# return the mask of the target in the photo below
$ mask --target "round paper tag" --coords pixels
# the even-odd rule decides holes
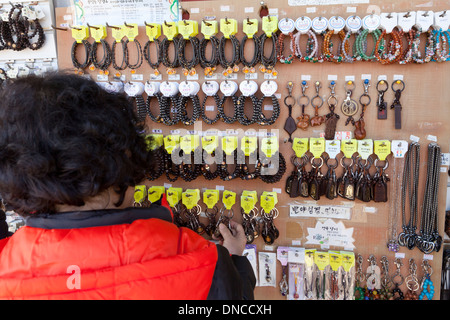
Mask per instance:
[[[289,18],[285,18],[280,20],[279,19],[278,26],[279,30],[285,35],[287,35],[291,32],[293,32],[295,28],[295,21]]]
[[[328,20],[324,17],[320,16],[315,18],[312,20],[312,29],[317,33],[321,33],[327,29],[328,25]]]
[[[166,97],[170,97],[175,95],[178,93],[178,89],[179,85],[177,82],[170,82],[166,81],[161,83],[160,88],[161,93]]]
[[[345,25],[345,21],[342,17],[338,16],[332,16],[328,21],[328,27],[330,30],[334,30],[335,33],[337,33],[343,29],[344,29]]]
[[[362,25],[364,29],[368,29],[369,31],[373,31],[377,29],[379,27],[380,23],[381,20],[379,15],[373,14],[365,16],[362,20]]]
[[[272,80],[267,80],[263,82],[260,87],[260,91],[265,95],[263,96],[269,97],[273,95],[274,95],[278,88],[278,86],[276,82]]]
[[[115,93],[119,93],[124,91],[124,86],[123,82],[117,81],[114,81],[110,82],[97,82],[103,89],[109,92]]]
[[[246,81],[242,81],[239,85],[239,89],[244,96],[249,96],[253,95],[257,92],[258,88],[258,86],[256,82],[252,80],[244,80]]]
[[[218,92],[219,88],[219,84],[215,81],[207,81],[202,84],[202,90],[206,96],[212,96],[214,95]]]
[[[349,16],[346,20],[346,29],[354,33],[358,32],[361,29],[362,25],[362,21],[360,17],[355,15],[351,16]]]
[[[310,29],[312,25],[312,22],[310,18],[306,16],[301,16],[303,17],[299,17],[295,22],[295,27],[299,33],[306,34]]]
[[[237,91],[238,90],[238,86],[236,82],[227,80],[226,81],[222,81],[220,84],[220,91],[226,96],[230,96],[234,95]]]
[[[127,94],[128,96],[133,97],[140,95],[142,95],[144,91],[144,84],[140,82],[126,82],[124,86],[124,90]]]
[[[160,83],[158,82],[148,82],[148,80],[145,84],[145,91],[148,96],[153,96],[157,93],[159,92],[160,88]]]
[[[197,94],[199,90],[199,85],[197,82],[191,81],[184,81],[179,84],[179,91],[182,95],[187,97],[193,95]]]

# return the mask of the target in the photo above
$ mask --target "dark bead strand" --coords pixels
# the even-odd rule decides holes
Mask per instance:
[[[272,115],[270,118],[266,118],[264,114],[262,112],[262,107],[263,101],[265,97],[262,97],[259,101],[260,109],[261,107],[260,119],[258,122],[259,124],[264,126],[267,125],[271,125],[275,123],[278,118],[280,114],[280,107],[279,102],[276,96],[274,95],[271,96],[273,108]]]

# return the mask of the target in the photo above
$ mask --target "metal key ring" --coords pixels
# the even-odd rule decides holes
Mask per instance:
[[[299,97],[298,102],[300,106],[304,106],[306,107],[310,102],[311,101],[309,97],[304,94],[303,94]],[[306,100],[306,103],[301,103],[302,99],[303,98],[307,99]]]
[[[361,95],[359,99],[360,104],[363,106],[368,106],[371,102],[371,97],[367,94],[365,93]],[[365,103],[363,103],[362,99],[365,97],[365,98],[369,100]]]
[[[354,160],[353,162],[353,158],[349,158],[344,157],[340,158],[340,163],[343,168],[347,168],[353,166]],[[343,159],[350,159],[351,161],[351,163],[350,164],[346,166],[347,165],[344,165]]]
[[[382,80],[378,81],[378,82],[376,86],[377,91],[381,93],[383,93],[387,91],[389,87],[389,85],[387,81],[385,80]],[[386,85],[386,89],[384,90],[380,90],[379,87],[380,84],[383,85],[385,84]]]
[[[311,105],[315,108],[321,108],[324,102],[324,99],[319,95],[315,95],[311,100]],[[313,103],[317,98],[320,99],[320,105],[316,105]]]
[[[338,166],[339,162],[340,161],[335,158],[328,158],[326,162],[327,167],[329,168],[336,169]],[[335,164],[333,165],[329,164],[328,161],[330,160],[334,160],[335,162]]]
[[[292,107],[294,106],[296,101],[294,97],[291,95],[289,95],[284,98],[284,102],[286,106],[290,106]],[[292,104],[290,104],[287,102],[289,97],[290,98],[292,99]]]
[[[389,167],[389,163],[387,159],[383,161],[385,161],[385,167],[384,165],[383,170],[385,170]],[[381,167],[377,166],[377,163],[379,159],[377,158],[376,158],[374,163],[375,167],[379,168],[383,168],[380,166]]]
[[[323,166],[324,160],[322,157],[317,158],[313,157],[311,160],[311,164],[313,168],[321,168]],[[315,165],[315,159],[320,159],[321,161],[320,165],[318,166]]]
[[[328,105],[330,106],[334,105],[332,106],[337,106],[338,102],[338,98],[337,100],[336,96],[332,95],[333,96],[329,96],[327,100]],[[334,102],[335,103],[331,103],[330,100]]]
[[[402,89],[398,89],[401,93],[405,88],[405,83],[403,82],[404,81],[399,79],[395,81],[391,84],[391,89],[394,91],[398,91],[394,89],[394,85],[397,84],[402,85]]]

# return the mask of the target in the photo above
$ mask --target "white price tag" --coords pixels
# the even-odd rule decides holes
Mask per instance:
[[[327,31],[326,30],[328,26],[328,19],[324,18],[326,17],[318,16],[320,17],[315,17],[312,21],[312,28],[315,32],[319,34],[325,31]]]
[[[124,90],[127,95],[131,97],[135,97],[143,94],[144,90],[144,84],[140,82],[126,82],[124,86]]]
[[[228,80],[224,81],[223,80],[220,84],[220,91],[226,96],[230,96],[234,95],[237,91],[238,90],[238,86],[236,82]]]
[[[402,12],[398,14],[398,26],[405,32],[409,32],[410,29],[415,25],[416,21],[416,12],[414,11],[410,11],[412,12]]]
[[[279,30],[285,35],[287,35],[295,30],[295,21],[289,18],[285,18],[280,20],[279,19],[278,26]]]
[[[434,21],[434,13],[431,11],[417,11],[416,16],[416,25],[424,32],[426,31],[433,25]]]
[[[373,14],[372,14],[365,16],[362,20],[362,26],[364,29],[368,29],[371,32],[375,30],[380,26],[380,22],[381,20],[379,15]]]
[[[193,81],[183,81],[179,84],[179,88],[178,89],[181,95],[188,97],[189,96],[196,95],[198,92],[200,88],[199,84],[197,82]]]
[[[274,95],[278,88],[278,86],[276,82],[275,81],[267,80],[263,82],[260,87],[260,91],[262,92],[264,96],[269,97],[273,95]]]
[[[450,21],[450,10],[449,12],[445,11],[434,12],[434,24],[437,29],[447,30],[449,29]]]
[[[393,29],[397,26],[398,21],[398,17],[397,13],[393,12],[389,12],[391,13],[381,13],[380,18],[380,27],[385,30],[386,30],[386,33],[391,33]]]
[[[300,16],[295,22],[295,27],[299,33],[300,32],[301,34],[305,34],[311,29],[312,23],[312,22],[310,18],[306,16]]]
[[[346,20],[346,29],[351,32],[354,33],[358,32],[361,29],[362,25],[362,21],[360,17],[355,15],[351,15],[353,16],[349,16]]]
[[[391,150],[393,154],[394,158],[404,158],[405,155],[408,149],[408,142],[403,140],[392,140],[391,145]]]
[[[336,157],[341,151],[341,141],[339,140],[326,140],[325,148],[325,152],[328,154],[331,159],[336,159]]]
[[[246,81],[242,81],[239,85],[239,89],[243,95],[248,97],[249,96],[253,95],[257,92],[258,88],[258,84],[255,81],[251,80],[244,80]]]
[[[214,95],[218,92],[219,88],[219,86],[218,82],[214,81],[205,81],[202,85],[202,90],[206,96],[212,96]]]
[[[148,96],[153,96],[157,93],[159,92],[160,84],[159,82],[148,82],[148,80],[145,84],[145,91]]]
[[[328,21],[328,29],[330,30],[334,30],[335,35],[336,34],[340,31],[343,30],[346,24],[346,22],[343,17],[337,16],[332,16]]]
[[[172,82],[166,81],[161,83],[160,88],[161,93],[166,97],[170,97],[175,95],[178,93],[178,89],[179,85],[177,82]]]

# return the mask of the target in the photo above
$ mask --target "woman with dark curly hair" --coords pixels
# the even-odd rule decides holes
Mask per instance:
[[[143,182],[145,170],[153,163],[152,154],[148,152],[142,133],[144,129],[137,123],[133,106],[125,94],[107,92],[93,81],[75,75],[51,74],[42,77],[32,76],[17,79],[7,84],[0,94],[0,194],[9,208],[26,217],[26,224],[11,237],[0,241],[0,298],[7,299],[238,299],[252,299],[255,282],[253,271],[247,259],[241,255],[245,245],[245,236],[241,225],[233,223],[232,233],[222,224],[223,245],[215,245],[188,229],[175,226],[172,213],[165,198],[147,208],[132,207],[134,186]]]

